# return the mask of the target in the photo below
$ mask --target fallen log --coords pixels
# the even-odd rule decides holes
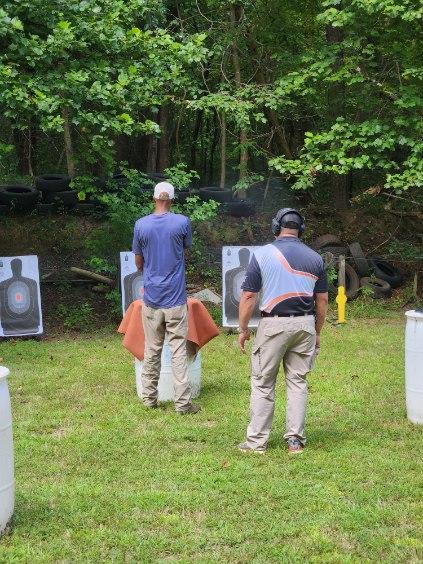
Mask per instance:
[[[112,287],[115,286],[115,281],[105,276],[83,269],[75,267],[70,267],[70,271],[81,276],[85,278],[91,279],[101,283],[106,284]]]

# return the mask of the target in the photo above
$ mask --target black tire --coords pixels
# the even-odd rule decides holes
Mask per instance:
[[[19,185],[5,185],[0,187],[0,203],[8,206],[15,211],[29,211],[33,209],[39,200],[40,194],[38,190],[32,187]]]
[[[316,250],[322,249],[329,246],[343,246],[342,242],[340,240],[337,236],[331,234],[327,234],[319,237],[313,241],[312,247]]]
[[[78,201],[78,195],[76,191],[72,190],[63,191],[54,193],[46,193],[44,196],[44,203],[51,203],[56,205],[56,207],[62,207],[68,209],[73,209],[77,205]]]
[[[36,188],[43,192],[56,192],[63,191],[68,189],[71,181],[70,177],[66,175],[56,174],[45,174],[37,177],[35,183]]]
[[[232,202],[234,198],[233,199],[233,194],[231,190],[225,189],[220,189],[217,187],[204,187],[200,189],[200,197],[205,201],[215,200],[220,203],[225,203]]]
[[[349,250],[356,270],[360,277],[365,277],[369,274],[370,270],[370,266],[369,262],[366,258],[364,253],[359,242],[354,242],[349,245]]]
[[[389,298],[392,293],[392,289],[389,283],[382,279],[366,277],[362,277],[360,281],[361,287],[369,288],[373,292],[372,296],[374,299]]]
[[[346,295],[349,300],[355,299],[358,295],[360,287],[360,280],[356,272],[352,266],[346,263],[345,266],[345,287]],[[337,293],[337,284],[335,287],[335,284],[330,282],[328,285],[329,291],[332,295]]]
[[[250,217],[254,216],[255,212],[255,206],[253,201],[249,200],[237,200],[223,204],[222,208],[222,212],[233,217]]]
[[[378,258],[371,258],[370,261],[370,267],[376,277],[389,283],[392,288],[397,288],[401,285],[403,281],[403,277],[399,270],[395,266],[388,262],[382,259]]]

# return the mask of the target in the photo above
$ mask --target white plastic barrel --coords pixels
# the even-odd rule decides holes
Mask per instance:
[[[171,365],[171,353],[168,342],[165,341],[162,352],[161,363],[161,369],[158,387],[158,401],[174,401],[174,392],[173,377]],[[188,361],[188,376],[191,387],[191,394],[193,398],[199,397],[201,385],[201,356],[199,351],[194,358]],[[138,396],[142,399],[142,379],[143,361],[135,359],[136,387]]]
[[[419,424],[423,424],[423,312],[419,312],[414,310],[409,310],[406,314],[405,357],[405,376],[407,416],[412,423]]]
[[[7,381],[9,371],[6,367],[0,366],[0,535],[5,529],[13,514],[14,508],[15,487],[14,480],[14,460],[13,447],[12,428],[11,407]]]

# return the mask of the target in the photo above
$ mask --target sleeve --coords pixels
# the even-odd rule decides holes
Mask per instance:
[[[324,266],[323,259],[322,262],[319,277],[315,284],[314,293],[324,293],[328,292],[328,287],[327,274],[325,269]]]
[[[192,245],[192,232],[191,223],[189,219],[187,218],[186,230],[185,232],[183,245],[185,249],[190,248]]]
[[[253,254],[246,272],[246,276],[242,285],[242,290],[257,293],[262,289],[262,280],[261,271],[257,260],[254,254]]]
[[[140,239],[139,235],[140,235],[139,231],[139,227],[136,222],[134,228],[134,233],[132,247],[132,251],[134,254],[143,256],[142,248]]]

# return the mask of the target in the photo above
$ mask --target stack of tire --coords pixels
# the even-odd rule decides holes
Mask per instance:
[[[40,207],[40,211],[48,211],[54,208],[59,209],[71,210],[75,208],[78,202],[78,196],[75,190],[70,189],[71,178],[69,176],[60,174],[44,174],[36,177],[36,188],[42,193],[42,204]]]
[[[200,188],[199,192],[200,198],[204,201],[208,201],[213,200],[220,203],[222,212],[233,217],[252,217],[255,213],[255,207],[253,201],[248,199],[241,199],[234,196],[232,190],[228,189],[224,189],[214,186]]]
[[[29,212],[33,210],[39,200],[40,194],[38,190],[30,186],[22,185],[2,185],[0,188],[0,214],[5,215],[11,211],[16,212]]]
[[[367,288],[370,292],[372,297],[376,299],[391,297],[392,289],[398,288],[403,283],[403,277],[400,272],[393,264],[379,257],[366,257],[359,242],[353,242],[347,246],[343,244],[337,236],[331,234],[327,234],[317,238],[311,246],[322,255],[325,262],[326,268],[337,267],[339,263],[339,257],[342,255],[346,257],[345,272],[346,295],[348,299],[353,299],[357,297],[361,288]],[[336,293],[336,285],[332,281],[329,285],[329,293]]]

